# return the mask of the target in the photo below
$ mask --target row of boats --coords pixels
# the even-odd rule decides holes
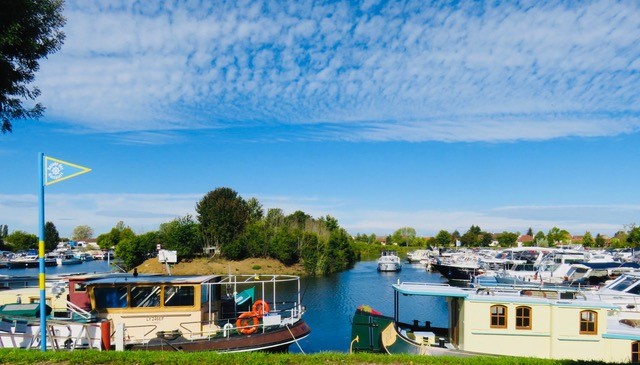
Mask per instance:
[[[623,260],[598,252],[570,249],[557,249],[530,247],[489,252],[473,251],[441,252],[434,250],[422,250],[408,254],[407,261],[414,263],[420,263],[440,273],[449,280],[449,284],[431,283],[399,282],[393,285],[394,313],[384,314],[364,304],[357,308],[353,317],[350,350],[356,352],[406,353],[436,356],[468,356],[480,354],[626,363],[640,363],[640,274],[636,260]],[[447,321],[445,327],[432,326],[428,316],[440,310],[442,300],[446,303]]]
[[[63,265],[76,265],[88,261],[97,260],[103,260],[108,258],[113,258],[113,253],[100,251],[92,252],[70,251],[54,251],[46,254],[44,258],[44,266],[49,267]],[[0,268],[16,269],[25,268],[34,268],[39,267],[40,263],[39,257],[35,252],[19,253],[11,253],[7,252],[0,255]]]
[[[435,270],[451,282],[472,282],[476,280],[493,281],[504,284],[527,284],[531,283],[573,285],[598,285],[623,273],[640,269],[640,264],[632,258],[622,259],[611,252],[586,250],[570,248],[526,247],[520,247],[501,250],[463,250],[439,252],[432,250],[419,250],[408,255],[408,261],[424,263],[428,270]],[[415,257],[420,258],[417,262]]]

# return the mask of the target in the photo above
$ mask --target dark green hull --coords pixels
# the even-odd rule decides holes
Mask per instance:
[[[377,314],[358,308],[354,315],[352,323],[351,346],[350,350],[353,352],[373,352],[386,353],[382,343],[382,333],[389,325],[393,325],[393,318],[379,314]]]
[[[448,329],[431,327],[429,322],[423,326],[419,326],[416,320],[414,324],[400,323],[395,323],[393,317],[385,316],[365,305],[357,309],[353,317],[350,350],[352,352],[365,352],[399,354],[437,355],[451,354],[450,349],[445,348],[444,339],[436,342],[434,337],[430,342],[416,336],[422,334],[426,331],[439,338],[447,335]],[[405,335],[402,335],[397,331],[401,331]]]

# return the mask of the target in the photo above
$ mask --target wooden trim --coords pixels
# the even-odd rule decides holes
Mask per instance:
[[[598,312],[591,310],[580,311],[579,333],[587,335],[596,335],[598,332]],[[590,320],[590,318],[584,319],[582,315],[593,316],[593,320]]]
[[[492,305],[490,308],[490,328],[507,328],[508,318],[508,308],[504,305]],[[495,308],[495,313],[493,312]]]
[[[532,330],[532,308],[528,306],[516,306],[516,324],[515,328],[519,330]],[[519,320],[522,323],[527,323],[527,325],[518,325]]]

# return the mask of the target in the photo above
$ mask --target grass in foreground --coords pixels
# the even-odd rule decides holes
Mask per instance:
[[[509,364],[532,365],[544,365],[559,364],[566,365],[589,364],[604,364],[600,362],[582,362],[567,360],[547,360],[527,358],[501,357],[472,357],[468,358],[450,357],[435,357],[408,355],[386,355],[361,353],[357,354],[334,353],[330,352],[306,355],[300,354],[281,354],[255,353],[223,354],[211,352],[194,352],[190,353],[130,351],[124,352],[107,351],[79,350],[71,352],[62,351],[16,350],[0,349],[0,364],[27,364],[102,365],[119,365],[176,364],[185,365],[194,364],[201,365],[205,364],[228,365],[256,365],[260,364],[279,365],[288,365],[292,364],[309,365],[351,364],[355,365],[366,364],[386,364],[409,365],[425,364],[444,365],[505,365]]]

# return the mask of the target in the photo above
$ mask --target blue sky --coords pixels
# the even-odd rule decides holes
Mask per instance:
[[[66,40],[61,50],[42,62],[35,83],[43,92],[39,99],[47,108],[45,118],[37,122],[14,122],[14,133],[0,136],[0,156],[6,164],[0,182],[0,224],[37,234],[38,152],[92,168],[90,173],[46,188],[46,220],[54,222],[63,236],[70,236],[74,226],[90,225],[98,236],[122,221],[139,233],[157,229],[159,224],[187,214],[195,215],[195,204],[209,191],[228,186],[247,199],[255,196],[267,209],[277,207],[289,214],[299,209],[315,217],[333,215],[350,233],[387,234],[403,226],[413,226],[420,235],[434,235],[439,229],[466,231],[473,223],[490,232],[548,230],[555,226],[579,235],[587,231],[609,235],[640,220],[639,162],[640,152],[640,3],[634,1],[484,2],[362,1],[340,2],[296,1],[232,2],[66,1]]]

